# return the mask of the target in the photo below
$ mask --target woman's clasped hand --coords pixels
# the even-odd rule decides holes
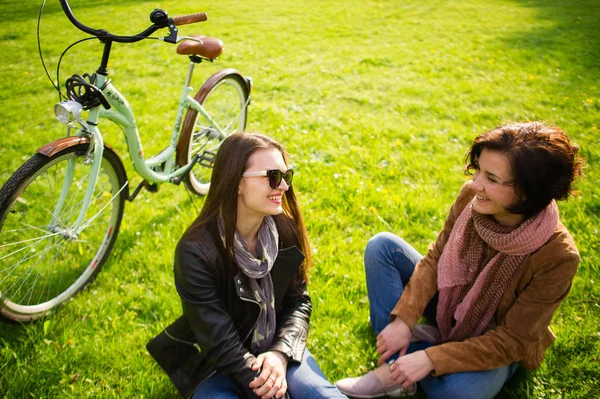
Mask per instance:
[[[411,339],[411,331],[407,324],[402,319],[396,318],[393,322],[386,326],[377,337],[376,342],[377,353],[381,354],[377,365],[381,365],[393,355],[399,352],[402,357],[406,352]]]
[[[272,398],[279,398],[283,397],[287,390],[286,371],[288,362],[286,357],[282,354],[276,351],[271,351],[260,354],[252,364],[252,369],[257,371],[260,370],[260,374],[249,384],[255,394],[263,399]]]

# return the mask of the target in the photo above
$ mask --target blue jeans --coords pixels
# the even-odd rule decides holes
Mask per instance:
[[[286,379],[288,386],[288,393],[292,399],[315,398],[347,398],[336,387],[327,380],[311,353],[306,349],[301,363],[290,363],[287,368]],[[216,399],[224,399],[243,398],[242,394],[233,381],[227,376],[220,374],[216,374],[211,377],[202,383],[194,393],[192,399],[203,399],[207,398]]]
[[[370,313],[371,325],[377,335],[390,323],[390,314],[400,297],[414,270],[415,266],[422,257],[418,252],[398,236],[390,233],[379,233],[370,239],[365,250],[364,259],[367,286],[370,305]],[[501,389],[504,384],[514,373],[518,366],[517,362],[490,371],[462,372],[436,377],[430,375],[418,382],[428,399],[450,399],[455,398],[465,399],[474,398],[478,399],[493,398]],[[425,310],[424,315],[428,321],[435,323],[435,314],[438,297],[434,297]],[[410,343],[407,353],[411,353],[426,348],[432,344],[424,342]]]

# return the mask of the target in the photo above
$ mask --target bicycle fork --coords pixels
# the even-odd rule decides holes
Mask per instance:
[[[78,132],[91,137],[90,146],[84,164],[91,162],[89,156],[92,155],[91,166],[85,194],[78,217],[73,226],[69,227],[60,227],[60,214],[68,197],[75,171],[76,158],[67,160],[67,167],[60,194],[59,199],[53,212],[51,221],[48,229],[55,233],[59,233],[69,239],[76,239],[81,231],[84,218],[90,204],[98,176],[103,156],[104,146],[103,139],[97,127],[92,124],[81,123],[84,127]],[[99,107],[90,110],[88,121],[93,121],[98,119]]]

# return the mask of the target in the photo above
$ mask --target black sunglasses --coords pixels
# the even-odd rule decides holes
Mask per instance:
[[[241,177],[248,177],[267,176],[269,179],[269,184],[271,188],[276,189],[280,186],[282,180],[284,180],[288,186],[292,186],[293,174],[293,169],[288,169],[287,171],[283,172],[277,169],[273,169],[273,170],[245,172]]]

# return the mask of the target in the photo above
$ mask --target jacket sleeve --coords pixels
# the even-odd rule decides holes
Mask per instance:
[[[215,278],[210,268],[211,259],[206,256],[198,246],[189,241],[181,241],[176,249],[175,262],[175,281],[177,290],[181,298],[184,313],[188,320],[195,337],[208,362],[220,373],[228,376],[249,396],[252,392],[247,386],[255,377],[258,373],[250,368],[255,358],[243,345],[232,319],[228,313],[219,293]]]
[[[298,274],[299,283],[292,283],[288,289],[284,299],[283,309],[280,316],[277,321],[277,327],[274,342],[270,349],[279,351],[286,355],[290,361],[301,362],[305,350],[309,327],[309,322],[312,309],[311,300],[307,288],[306,281]]]
[[[470,181],[464,184],[456,200],[451,208],[442,230],[439,234],[435,242],[431,244],[427,253],[417,264],[413,273],[402,294],[400,299],[392,311],[390,316],[392,320],[396,317],[400,317],[409,327],[412,330],[429,302],[437,292],[437,267],[438,261],[449,238],[452,229],[459,215],[473,197],[473,192],[470,187],[471,183]]]
[[[549,256],[547,261],[534,274],[530,283],[517,297],[515,302],[497,327],[479,336],[460,342],[450,342],[424,349],[434,364],[436,376],[458,372],[488,370],[504,366],[524,359],[529,351],[547,331],[552,317],[560,303],[568,294],[579,260],[579,255],[568,248],[559,248],[554,257]]]

